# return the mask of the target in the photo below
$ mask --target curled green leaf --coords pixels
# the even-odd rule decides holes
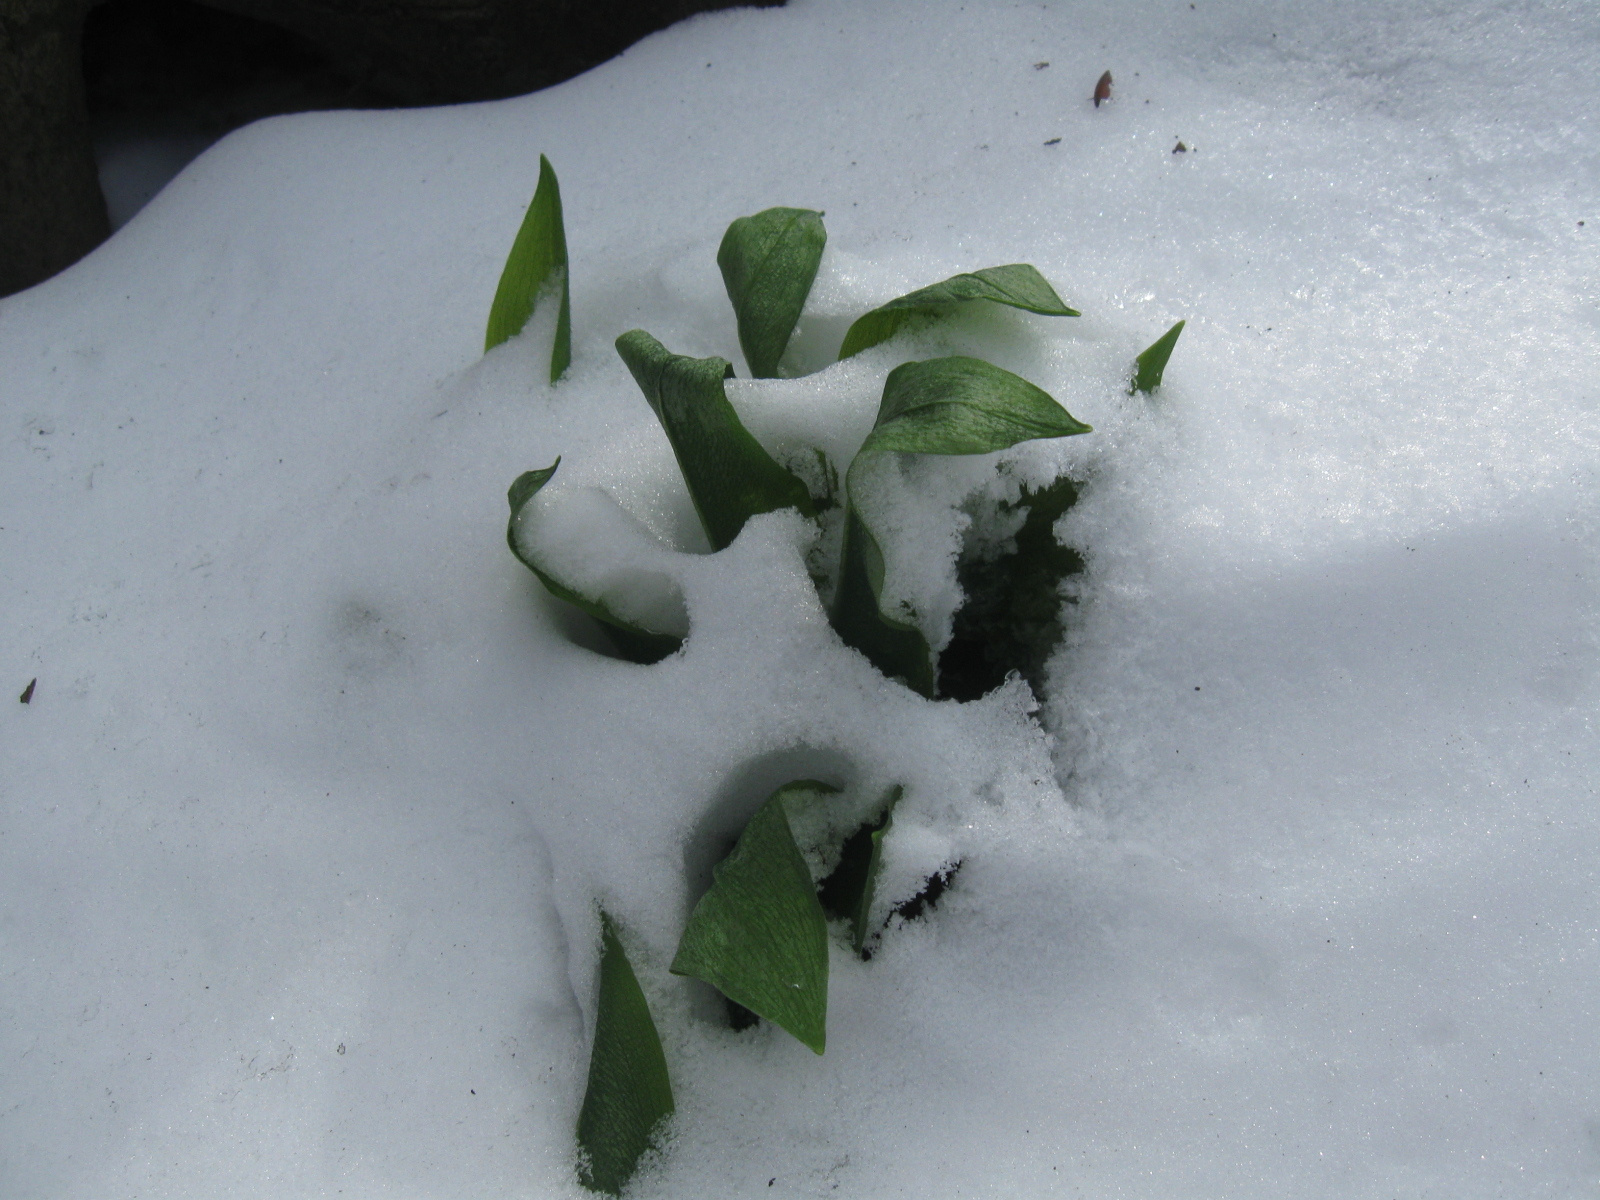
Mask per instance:
[[[602,913],[602,945],[597,1016],[586,1090],[575,1133],[580,1153],[579,1180],[589,1190],[617,1196],[632,1176],[642,1155],[651,1148],[661,1123],[674,1112],[674,1102],[664,1054],[648,1004],[609,917]]]
[[[786,1030],[819,1055],[824,1052],[828,978],[827,923],[808,868],[794,839],[785,807],[785,794],[791,787],[814,793],[816,785],[802,780],[775,792],[749,822],[732,852],[714,870],[714,884],[693,910],[672,964],[672,973],[698,978],[716,987],[729,999]]]
[[[880,816],[857,829],[842,845],[839,865],[819,887],[819,898],[829,916],[842,917],[850,924],[853,949],[862,957],[871,928],[869,923],[882,861],[882,843],[892,824],[893,811],[903,794],[903,787],[895,784],[880,800]]]
[[[571,360],[570,296],[567,251],[559,187],[555,174],[548,160],[541,154],[539,182],[504,267],[488,318],[485,342],[486,352],[519,333],[529,320],[540,297],[547,287],[560,282],[560,307],[551,355],[550,380],[553,384],[565,372]]]
[[[1078,311],[1066,306],[1045,278],[1030,264],[1010,264],[957,275],[898,298],[858,318],[848,329],[838,356],[842,360],[890,339],[904,324],[915,318],[941,316],[963,303],[985,300],[1041,315],[1078,316]]]
[[[1150,393],[1161,384],[1165,367],[1187,321],[1180,320],[1148,348],[1136,357],[1134,376],[1129,394],[1140,391]]]
[[[932,697],[936,683],[932,652],[920,630],[882,610],[884,559],[877,539],[858,511],[863,466],[870,455],[890,452],[959,455],[995,452],[1023,441],[1080,434],[1091,431],[1036,385],[985,361],[961,355],[903,364],[888,375],[875,425],[857,453],[845,477],[849,504],[839,586],[835,598],[831,621],[845,642],[860,650],[887,675],[903,678],[912,689]]]
[[[901,680],[912,690],[931,698],[935,692],[937,683],[932,648],[918,627],[882,610],[881,603],[885,571],[882,549],[869,527],[852,505],[847,512],[839,579],[830,616],[831,624],[846,644],[862,652],[884,675]]]
[[[637,663],[654,663],[676,652],[684,640],[680,633],[650,627],[617,611],[617,606],[562,579],[560,567],[529,548],[518,534],[523,511],[536,494],[553,478],[561,461],[559,457],[549,468],[526,472],[517,478],[508,490],[510,513],[507,530],[507,541],[513,555],[531,571],[551,594],[583,611],[600,622],[623,656]]]
[[[717,259],[736,318],[740,345],[753,377],[762,378],[776,377],[778,363],[791,337],[817,273],[827,236],[820,211],[778,207],[732,221],[721,243]]]
[[[732,365],[718,357],[699,359],[673,354],[647,332],[635,329],[617,338],[616,347],[661,423],[672,446],[703,528],[714,549],[721,550],[732,542],[750,516],[793,506],[809,517],[817,510],[804,483],[775,461],[743,425],[724,392],[724,380],[732,376]]]

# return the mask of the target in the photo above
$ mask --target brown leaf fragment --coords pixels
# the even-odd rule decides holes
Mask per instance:
[[[1173,149],[1172,154],[1180,154],[1188,152],[1188,148],[1184,142],[1179,139]]]
[[[21,704],[30,704],[32,699],[37,681],[37,678],[33,678],[28,684],[19,697]]]
[[[1108,69],[1100,77],[1095,87],[1093,95],[1093,103],[1097,109],[1102,102],[1111,99],[1113,78],[1111,73]]]

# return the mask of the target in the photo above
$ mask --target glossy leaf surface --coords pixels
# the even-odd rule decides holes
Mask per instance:
[[[781,1027],[819,1054],[824,1052],[828,975],[828,950],[826,920],[808,868],[794,840],[785,810],[785,788],[776,791],[750,821],[732,852],[714,870],[714,884],[694,908],[670,970],[700,979],[716,987],[729,999]],[[813,783],[790,785],[814,792]]]
[[[526,472],[517,478],[508,490],[510,513],[507,530],[507,541],[513,555],[529,569],[552,595],[578,608],[602,623],[623,656],[634,662],[653,663],[675,652],[681,647],[683,639],[674,634],[650,630],[620,615],[598,598],[586,595],[560,578],[558,569],[552,564],[540,562],[526,553],[517,536],[519,519],[525,506],[554,476],[560,464],[559,457],[549,468]]]
[[[580,1181],[590,1190],[618,1196],[633,1174],[642,1155],[650,1149],[661,1122],[675,1111],[664,1053],[648,1005],[610,919],[602,913],[602,945],[597,1016],[586,1090],[577,1125],[577,1140],[580,1152]]]
[[[907,322],[918,317],[937,317],[964,303],[984,300],[1043,315],[1078,316],[1078,311],[1066,306],[1045,278],[1030,264],[1010,264],[957,275],[898,298],[858,318],[850,327],[838,352],[841,360],[890,339]]]
[[[564,373],[571,361],[570,299],[567,250],[559,186],[550,162],[541,154],[539,182],[509,254],[491,308],[486,328],[485,351],[491,349],[519,333],[528,321],[542,292],[559,276],[560,307],[551,355],[550,382],[555,382]]]
[[[729,298],[735,311],[740,345],[753,377],[773,378],[813,284],[826,241],[821,212],[792,208],[772,208],[731,223],[720,246],[717,259]]]
[[[793,506],[809,517],[816,510],[805,484],[777,462],[744,427],[724,393],[724,380],[732,375],[731,363],[717,357],[699,359],[673,354],[648,333],[636,329],[617,338],[616,346],[667,433],[705,533],[715,550],[729,546],[750,516]]]
[[[1165,367],[1186,322],[1180,320],[1147,349],[1136,357],[1132,391],[1151,392],[1161,384]]]

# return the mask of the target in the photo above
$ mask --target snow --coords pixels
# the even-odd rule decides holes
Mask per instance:
[[[1596,760],[1596,160],[1592,129],[1600,15],[1585,5],[1146,1],[1113,5],[794,0],[785,8],[698,17],[553,90],[505,103],[426,111],[304,115],[254,124],[209,149],[87,261],[0,306],[2,663],[33,702],[1,707],[0,1173],[8,1197],[576,1196],[572,1142],[592,1014],[597,899],[617,917],[661,1029],[679,1106],[670,1146],[635,1184],[638,1196],[1587,1197],[1600,1174]],[[729,387],[758,435],[809,437],[805,404],[843,413],[896,361],[971,347],[1047,389],[1095,433],[1007,452],[1016,480],[1069,468],[1089,485],[1061,532],[1088,560],[1068,640],[1039,709],[1020,683],[969,704],[924,702],[838,644],[805,569],[814,531],[791,512],[757,518],[719,555],[689,541],[664,442],[610,342],[640,326],[681,354],[738,356],[714,255],[727,221],[777,203],[825,209],[831,248],[791,364],[820,367],[847,314],[963,269],[1032,261],[1083,318],[981,312],[810,379]],[[826,1057],[766,1027],[734,1035],[665,966],[716,851],[774,786],[802,776],[846,785],[859,804],[906,785],[886,850],[889,894],[959,857],[962,871],[932,916],[891,929],[871,963],[834,955]],[[570,484],[604,488],[652,529],[692,630],[683,653],[649,668],[617,661],[507,553],[505,487],[560,455]],[[482,356],[483,319],[544,152],[560,173],[572,265],[574,366],[552,390],[538,328]],[[899,576],[904,595],[937,597],[961,492],[994,466],[950,461],[901,474],[925,518]],[[1180,317],[1189,322],[1156,397],[1122,393],[1131,357]],[[1108,66],[1114,101],[1087,103]]]

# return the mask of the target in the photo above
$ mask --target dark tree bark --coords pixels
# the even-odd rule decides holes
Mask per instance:
[[[332,64],[358,84],[407,104],[450,103],[518,95],[554,83],[608,59],[641,37],[694,13],[744,4],[771,5],[782,0],[202,0],[209,5],[292,30],[319,47]]]
[[[0,296],[12,293],[49,276],[76,261],[108,235],[109,226],[92,151],[81,63],[81,31],[89,0],[0,0]]]
[[[694,13],[744,4],[777,5],[783,0],[201,0],[209,6],[278,26],[303,36],[354,84],[401,104],[437,104],[507,97],[550,85],[606,60],[643,36]],[[81,62],[81,28],[91,0],[0,0],[0,296],[34,284],[75,261],[107,236],[108,224],[93,157]]]

